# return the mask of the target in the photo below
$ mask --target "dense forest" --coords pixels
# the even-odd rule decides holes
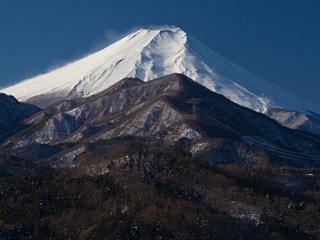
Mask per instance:
[[[303,168],[288,168],[275,164],[267,166],[255,166],[247,164],[216,164],[200,161],[188,154],[173,147],[151,150],[115,150],[102,155],[89,157],[76,168],[53,169],[34,166],[25,168],[16,176],[3,176],[0,180],[0,239],[6,239],[320,239],[320,183],[317,169]]]

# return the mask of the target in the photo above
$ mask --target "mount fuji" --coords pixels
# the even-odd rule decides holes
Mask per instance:
[[[100,51],[45,74],[37,76],[1,90],[4,93],[13,95],[20,101],[31,103],[43,108],[63,100],[85,97],[101,92],[122,79],[129,77],[135,77],[145,81],[173,73],[181,73],[193,79],[213,91],[221,94],[234,102],[258,112],[267,113],[280,122],[287,122],[289,118],[283,120],[271,109],[285,109],[305,116],[309,114],[315,116],[320,113],[320,107],[312,104],[256,76],[216,53],[192,36],[187,34],[178,27],[171,28],[149,29],[141,29],[129,35]],[[291,116],[282,113],[282,116]]]

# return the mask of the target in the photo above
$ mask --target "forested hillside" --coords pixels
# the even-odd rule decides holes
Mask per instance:
[[[30,171],[22,171],[19,175],[3,177],[0,181],[0,219],[1,239],[316,239],[320,238],[319,190],[318,169],[298,169],[273,166],[256,167],[245,164],[218,165],[199,161],[188,154],[171,147],[154,150],[117,150],[85,160],[78,168],[69,168],[56,170],[40,168]]]

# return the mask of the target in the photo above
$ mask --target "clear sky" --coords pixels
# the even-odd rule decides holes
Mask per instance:
[[[313,103],[320,105],[320,0],[314,0],[198,0],[150,0],[146,1],[138,0],[99,0],[89,1],[79,0],[29,1],[0,0],[0,87],[4,87],[57,67],[69,61],[80,58],[87,54],[104,47],[124,34],[140,27],[151,25],[175,25],[197,38],[213,50],[262,78],[275,84]]]

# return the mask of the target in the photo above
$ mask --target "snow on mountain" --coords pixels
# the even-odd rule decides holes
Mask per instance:
[[[100,92],[117,82],[126,77],[136,77],[146,81],[172,73],[182,73],[197,81],[208,88],[227,97],[234,102],[260,112],[264,112],[271,108],[283,108],[306,113],[314,112],[320,114],[320,107],[307,102],[254,75],[211,50],[195,38],[187,34],[179,28],[153,30],[142,29],[127,36],[115,43],[100,51],[48,73],[29,79],[10,87],[0,90],[6,93],[14,95],[18,100],[33,103],[39,106],[44,107],[62,100],[87,96]]]

